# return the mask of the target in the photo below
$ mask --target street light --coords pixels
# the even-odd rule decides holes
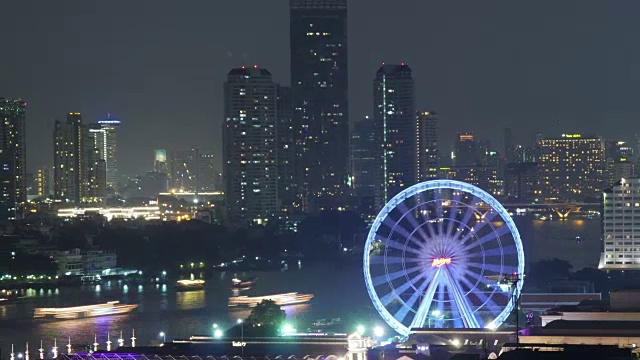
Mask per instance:
[[[166,334],[163,332],[161,332],[160,331],[159,336],[163,338],[163,345],[166,341]]]
[[[242,319],[237,319],[237,323],[240,324],[241,328],[241,356],[244,356],[244,333],[243,326],[244,328],[244,323]]]
[[[217,338],[221,338],[223,336],[223,332],[219,329],[216,329],[214,332],[214,337]]]
[[[358,325],[357,327],[357,331],[361,336],[364,335],[365,331],[365,327],[362,325]]]
[[[441,314],[441,311],[437,309],[435,310],[433,310],[431,314],[432,316],[433,317],[437,319]],[[428,327],[431,328],[431,317],[429,317],[428,320]]]
[[[219,328],[218,327],[217,323],[215,323],[211,326],[215,329]]]
[[[378,326],[377,325],[374,329],[374,336],[377,338],[379,338],[383,336],[384,334],[384,329],[382,327]]]

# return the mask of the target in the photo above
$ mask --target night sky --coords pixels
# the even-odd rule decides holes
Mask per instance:
[[[121,174],[135,174],[152,168],[153,148],[179,149],[194,146],[221,154],[222,84],[230,67],[257,64],[270,70],[277,82],[289,84],[289,43],[288,0],[112,0],[108,1],[76,0],[4,0],[0,6],[0,96],[26,99],[29,103],[27,121],[28,169],[52,164],[52,120],[71,111],[82,111],[86,123],[105,117],[108,111],[123,121],[119,143],[119,166]],[[627,139],[640,130],[640,21],[640,1],[591,1],[591,0],[498,1],[349,0],[350,120],[372,114],[372,80],[380,62],[405,62],[413,68],[417,86],[417,107],[440,112],[443,152],[449,149],[455,131],[475,131],[479,137],[488,137],[501,148],[503,126],[510,124],[522,142],[530,138],[536,130],[549,134],[574,131]]]

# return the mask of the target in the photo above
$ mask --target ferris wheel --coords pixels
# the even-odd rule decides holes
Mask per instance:
[[[511,314],[522,287],[522,281],[504,282],[507,277],[521,279],[524,272],[524,258],[521,240],[517,228],[505,208],[491,195],[477,187],[463,182],[451,180],[433,180],[418,184],[404,190],[389,201],[380,212],[372,225],[365,245],[363,270],[367,289],[375,307],[385,321],[401,335],[408,335],[412,328],[496,328]]]

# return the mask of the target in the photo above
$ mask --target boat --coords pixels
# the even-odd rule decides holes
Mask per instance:
[[[272,300],[279,306],[301,304],[309,302],[314,296],[313,294],[300,294],[296,292],[288,293],[252,297],[248,296],[233,296],[229,298],[228,307],[254,307],[264,300]]]
[[[237,278],[233,278],[232,281],[232,289],[242,290],[246,290],[249,289],[254,286],[256,281],[257,281],[257,278],[252,278],[245,280],[244,281]]]
[[[120,304],[119,301],[113,301],[102,304],[70,307],[54,308],[36,308],[34,311],[34,318],[39,319],[75,319],[91,317],[114,315],[125,314],[130,312],[137,308],[138,304]]]
[[[176,290],[179,291],[190,291],[203,290],[205,286],[205,280],[197,279],[199,280],[181,280],[177,281],[176,286]]]

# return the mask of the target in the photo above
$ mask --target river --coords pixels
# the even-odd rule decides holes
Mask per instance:
[[[33,289],[28,291],[28,297],[12,304],[0,306],[0,347],[4,359],[10,350],[10,344],[16,344],[16,351],[23,351],[25,342],[29,341],[31,351],[35,352],[42,339],[49,352],[53,344],[53,338],[57,338],[61,352],[70,336],[73,344],[91,344],[96,334],[103,350],[108,332],[111,336],[111,341],[116,341],[122,331],[127,343],[134,328],[138,346],[156,343],[160,340],[159,333],[164,332],[168,340],[176,338],[184,338],[194,334],[212,334],[212,326],[215,322],[222,328],[228,327],[239,318],[245,318],[250,312],[245,309],[227,308],[227,301],[231,293],[229,285],[234,274],[243,277],[255,276],[259,278],[256,286],[247,294],[260,295],[287,292],[311,293],[316,295],[309,304],[284,307],[290,320],[300,328],[316,319],[339,317],[356,309],[369,308],[370,303],[363,280],[360,264],[356,263],[345,267],[315,266],[279,272],[235,273],[217,273],[208,281],[205,291],[176,292],[172,285],[128,285],[115,281],[105,282],[100,285],[77,287],[62,287],[50,290]],[[574,270],[597,266],[600,253],[600,220],[541,221],[526,217],[514,217],[523,240],[526,263],[549,258],[557,258],[569,261],[574,266]],[[31,319],[34,307],[69,306],[104,302],[112,300],[139,304],[139,308],[131,314],[62,321],[37,321]],[[363,322],[371,324],[382,324],[382,320],[372,311]],[[576,242],[576,236],[580,236],[581,242]]]

